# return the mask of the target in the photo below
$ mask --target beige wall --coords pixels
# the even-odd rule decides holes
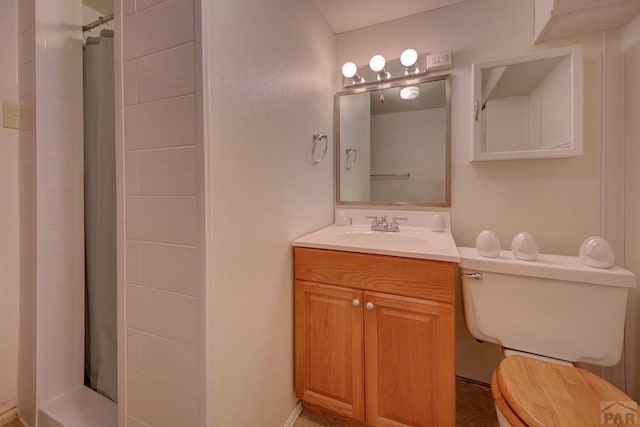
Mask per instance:
[[[391,59],[397,58],[405,48],[412,47],[421,52],[436,52],[449,50],[453,51],[452,129],[452,230],[458,246],[474,246],[477,234],[484,229],[493,229],[501,241],[503,249],[508,249],[514,235],[520,231],[529,231],[534,235],[542,252],[575,255],[585,237],[601,234],[602,156],[602,122],[602,99],[603,87],[601,72],[602,39],[600,33],[532,46],[533,22],[533,2],[528,0],[476,0],[338,35],[338,65],[349,60],[365,65],[373,54],[379,53]],[[585,47],[585,153],[583,157],[568,159],[480,162],[470,164],[472,107],[471,92],[471,64],[516,55],[551,46],[579,44]],[[487,381],[501,354],[496,347],[489,344],[477,345],[467,332],[459,305],[457,324],[457,370],[459,375]],[[612,209],[618,213],[621,207],[617,203]],[[606,221],[618,221],[612,217]]]
[[[115,2],[116,25],[122,24],[122,44],[116,47],[116,67],[122,67],[123,74],[116,78],[116,108],[122,112],[116,119],[119,176],[123,178],[118,191],[119,217],[119,329],[119,419],[122,426],[204,425],[204,329],[202,305],[205,293],[201,259],[203,247],[203,144],[198,130],[200,106],[198,87],[200,55],[198,0],[141,1],[123,0]]]
[[[333,151],[331,145],[323,162],[315,166],[308,161],[314,131],[328,134],[332,145],[332,97],[335,86],[335,36],[310,2],[291,0],[239,0],[231,2],[207,2],[209,85],[208,97],[209,155],[209,209],[211,281],[208,285],[209,390],[209,426],[282,426],[296,404],[293,376],[293,289],[291,240],[332,222],[333,200]]]
[[[2,205],[0,212],[0,272],[0,355],[0,425],[7,411],[15,413],[17,390],[18,311],[19,242],[18,229],[18,130],[3,128],[0,122],[0,198]],[[18,104],[17,59],[17,0],[0,0],[0,73],[0,103]]]
[[[640,111],[640,17],[636,17],[624,30],[623,43],[626,55],[625,86],[625,120],[624,124],[625,138],[625,266],[640,278],[640,169],[637,164],[640,160],[640,122],[638,118]],[[640,328],[638,324],[637,310],[640,306],[640,292],[636,289],[632,294],[630,304],[631,312],[637,314],[627,322],[627,353],[629,358],[636,361],[629,364],[630,373],[628,382],[629,392],[636,400],[640,399],[640,362],[632,357],[640,352]]]

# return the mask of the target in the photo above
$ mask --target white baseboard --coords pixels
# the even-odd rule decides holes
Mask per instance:
[[[14,420],[17,416],[17,402],[14,398],[12,400],[5,402],[0,403],[0,426],[4,425]]]
[[[302,405],[300,400],[293,409],[283,427],[293,427],[294,424],[302,411]]]

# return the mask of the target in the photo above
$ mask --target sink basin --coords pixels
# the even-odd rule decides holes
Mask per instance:
[[[332,225],[302,237],[293,242],[294,246],[324,249],[331,249],[352,252],[357,252],[446,261],[453,262],[459,262],[459,257],[456,245],[449,231],[439,232],[433,232],[426,228],[418,227],[401,227],[400,232],[393,232],[371,231],[369,226],[362,225],[344,226]]]
[[[335,234],[336,242],[340,242],[348,245],[357,246],[363,246],[372,245],[376,246],[399,245],[409,246],[422,245],[430,245],[427,236],[417,236],[395,232],[363,231],[348,231]]]

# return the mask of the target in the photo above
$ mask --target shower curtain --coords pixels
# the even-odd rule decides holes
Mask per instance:
[[[115,183],[115,131],[113,30],[102,30],[100,37],[88,37],[84,51],[84,158],[85,180],[85,321],[85,384],[114,401],[117,401],[116,302],[116,206]]]

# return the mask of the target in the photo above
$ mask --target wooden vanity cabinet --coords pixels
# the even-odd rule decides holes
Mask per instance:
[[[296,247],[295,252],[295,367],[296,395],[307,405],[325,410],[340,417],[371,426],[453,426],[455,422],[454,288],[455,264],[444,262]]]

